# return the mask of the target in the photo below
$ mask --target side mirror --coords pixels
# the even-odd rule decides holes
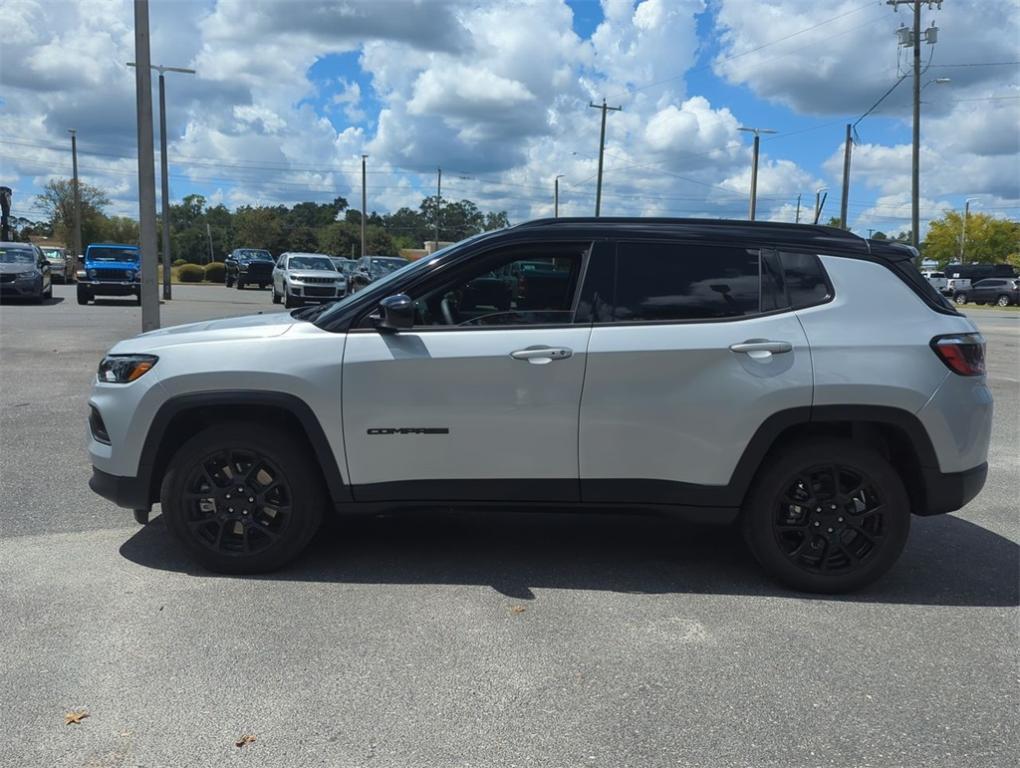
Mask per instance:
[[[405,330],[413,327],[414,313],[414,302],[405,294],[396,294],[387,297],[380,301],[379,306],[381,315],[376,326],[381,330],[394,331]]]

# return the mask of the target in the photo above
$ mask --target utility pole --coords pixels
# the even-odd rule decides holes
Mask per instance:
[[[164,73],[168,71],[191,74],[195,74],[195,70],[186,68],[159,65],[149,67],[158,71],[159,97],[159,113],[161,145],[161,193],[163,270],[162,274],[163,300],[172,300],[171,283],[170,221],[169,208],[169,195],[167,141],[165,93],[165,82]],[[135,62],[128,62],[127,67],[136,67]]]
[[[800,220],[801,202],[801,194],[798,194],[797,200],[796,213],[795,223],[799,224]]]
[[[977,200],[975,198],[967,198],[965,201],[965,209],[962,224],[962,228],[960,246],[960,263],[965,265],[966,232],[969,214],[970,203]]]
[[[821,213],[827,198],[827,192],[826,188],[822,187],[816,190],[814,221],[813,223],[817,225],[819,221]]]
[[[559,200],[559,179],[565,175],[561,174],[554,177],[554,218],[558,218]]]
[[[846,127],[843,170],[842,191],[840,221],[840,228],[846,230],[847,228],[847,219],[849,184],[849,178],[853,140],[852,139],[852,124],[848,123]]]
[[[72,181],[73,197],[73,216],[72,255],[74,266],[72,273],[76,274],[78,255],[82,254],[81,231],[80,198],[80,191],[77,160],[76,141],[76,129],[68,129],[71,136],[72,161],[73,177]]]
[[[149,15],[148,0],[134,0],[135,42],[136,107],[137,115],[139,216],[141,257],[141,273],[140,296],[142,312],[142,332],[160,328],[160,311],[156,277],[157,265],[157,246],[155,200],[155,185],[150,57]]]
[[[756,201],[757,179],[759,154],[760,134],[775,134],[776,130],[755,128],[749,127],[739,127],[737,130],[754,133],[753,146],[751,180],[749,211],[749,219],[754,222],[756,214]]]
[[[605,137],[607,111],[622,111],[622,107],[608,107],[604,97],[601,106],[589,102],[589,108],[601,109],[601,125],[598,166],[595,217],[600,217],[603,176],[603,168]]]
[[[911,245],[915,248],[919,248],[919,201],[920,197],[919,184],[920,127],[921,57],[921,5],[926,2],[930,9],[936,6],[941,9],[942,0],[886,0],[886,4],[893,6],[896,11],[900,4],[912,4],[913,18],[912,30],[904,27],[897,32],[901,46],[913,48],[913,115],[912,148],[911,238]],[[938,27],[933,26],[925,31],[924,38],[926,43],[933,45],[937,42]]]
[[[360,233],[361,237],[361,255],[363,258],[366,254],[366,223],[367,215],[366,172],[366,154],[362,154],[362,209]]]
[[[435,232],[434,236],[436,244],[437,251],[439,247],[440,225],[441,193],[441,189],[442,171],[440,166],[437,170],[437,192],[436,201],[435,224],[434,222]]]
[[[207,220],[206,224],[209,252],[209,263],[215,261],[213,250],[213,244],[211,234],[211,230],[210,225]]]

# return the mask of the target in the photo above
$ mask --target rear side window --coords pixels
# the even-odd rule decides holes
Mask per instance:
[[[696,245],[659,242],[619,242],[617,248],[615,295],[610,321],[645,321],[696,320],[735,317],[759,313],[759,250],[734,247]]]
[[[779,255],[782,267],[790,308],[799,309],[825,302],[830,296],[829,287],[819,259],[815,255],[798,253],[782,252]]]

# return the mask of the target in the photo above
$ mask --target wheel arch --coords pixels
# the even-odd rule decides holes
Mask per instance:
[[[162,481],[170,461],[180,446],[198,431],[219,422],[240,420],[280,426],[295,434],[309,446],[334,507],[351,500],[350,489],[344,482],[335,456],[320,422],[311,407],[300,398],[290,393],[269,391],[220,390],[176,396],[164,402],[154,417],[145,439],[139,461],[138,476],[148,493],[149,504],[158,500]]]
[[[879,450],[896,469],[906,487],[913,512],[923,515],[929,504],[925,471],[938,470],[938,460],[932,443],[923,425],[915,415],[900,408],[869,405],[833,405],[790,409],[773,415],[762,424],[750,441],[735,470],[730,484],[737,496],[737,503],[743,505],[754,478],[767,459],[798,439],[817,436],[838,437],[868,444]]]

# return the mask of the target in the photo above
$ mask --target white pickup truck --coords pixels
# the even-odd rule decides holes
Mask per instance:
[[[922,271],[922,276],[938,291],[944,295],[948,292],[948,280],[944,272],[934,271]]]

